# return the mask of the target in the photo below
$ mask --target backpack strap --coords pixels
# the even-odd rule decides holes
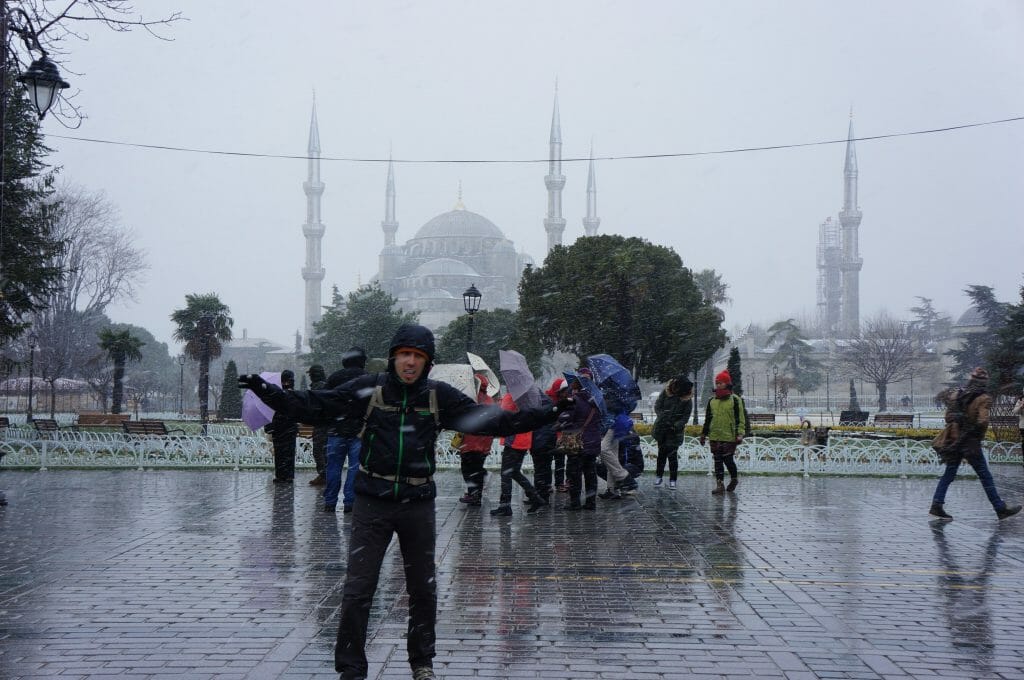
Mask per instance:
[[[394,412],[399,410],[399,407],[386,404],[383,399],[383,386],[386,379],[386,373],[379,373],[376,386],[368,402],[366,411],[363,418],[363,426],[358,436],[361,439],[365,431],[368,420],[373,411],[377,409]],[[435,427],[440,427],[440,412],[438,404],[437,393],[436,387],[431,387],[429,394],[429,412],[433,415],[435,423]]]

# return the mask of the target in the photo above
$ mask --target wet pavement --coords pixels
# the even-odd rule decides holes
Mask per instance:
[[[1024,678],[1024,517],[997,522],[976,479],[960,479],[951,487],[946,507],[957,519],[942,527],[925,514],[936,479],[744,477],[735,496],[711,497],[708,476],[682,475],[678,491],[653,487],[648,473],[635,500],[599,501],[597,512],[540,511],[493,519],[497,477],[491,474],[484,508],[467,508],[456,501],[462,489],[456,472],[439,475],[438,528],[439,625],[436,671],[443,678],[887,678]],[[333,678],[332,652],[348,536],[348,516],[323,513],[305,474],[294,488],[272,485],[267,471],[73,471],[27,472],[4,470],[0,482],[12,505],[0,509],[0,678],[164,679]],[[400,559],[393,543],[371,617],[370,678],[408,678],[404,639],[407,602]],[[1003,465],[994,470],[999,490],[1012,502],[1024,498],[1022,468]]]

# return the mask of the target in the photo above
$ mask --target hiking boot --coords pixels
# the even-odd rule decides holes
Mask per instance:
[[[1002,509],[996,511],[999,519],[1002,520],[1010,517],[1018,513],[1022,510],[1022,505],[1017,505],[1015,506],[1006,506]]]
[[[325,513],[326,512],[332,513],[336,512],[336,505],[325,505],[323,509]]]
[[[315,477],[307,483],[311,486],[319,487],[326,485],[326,479],[325,474],[321,473]]]
[[[511,507],[507,505],[502,505],[498,507],[491,510],[490,513],[491,516],[512,516],[513,513]]]
[[[676,480],[670,480],[669,483],[669,489],[672,490],[676,490],[677,486],[677,484]]]
[[[953,520],[953,517],[944,511],[943,504],[937,503],[932,503],[929,514],[943,520],[948,521]]]
[[[537,499],[539,500],[531,501],[526,511],[528,514],[532,514],[545,507],[549,504],[542,499]]]
[[[606,500],[619,500],[623,497],[619,493],[611,488],[608,488],[606,491],[598,495],[599,498]]]
[[[661,477],[656,477],[654,484],[655,487],[659,487],[662,486],[663,482],[663,478]]]
[[[738,477],[732,477],[729,483],[726,488],[726,491],[730,492],[734,492],[738,484]]]
[[[722,495],[725,491],[724,481],[720,479],[716,481],[716,487],[711,491],[712,495]]]
[[[463,496],[459,498],[459,502],[467,504],[471,503],[473,499],[473,494],[467,491]]]
[[[472,507],[479,507],[482,503],[482,493],[475,493],[467,492],[464,496],[459,499],[459,502],[466,504]]]
[[[353,512],[353,505],[347,504],[346,503],[343,507],[343,512],[344,514],[348,514]]]
[[[413,680],[436,680],[436,676],[431,666],[420,666],[412,669],[412,676]]]

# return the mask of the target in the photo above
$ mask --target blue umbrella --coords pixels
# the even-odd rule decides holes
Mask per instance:
[[[609,410],[616,413],[621,412],[629,413],[635,409],[641,397],[641,392],[630,372],[609,355],[605,354],[598,354],[587,357],[587,364],[594,377],[594,381],[602,392]]]

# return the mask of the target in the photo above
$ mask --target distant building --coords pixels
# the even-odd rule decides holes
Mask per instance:
[[[859,273],[863,264],[859,251],[859,230],[862,214],[857,203],[858,181],[858,170],[854,139],[853,123],[851,113],[844,166],[844,194],[843,207],[835,223],[830,216],[819,227],[817,254],[817,315],[820,335],[829,338],[852,338],[859,336]]]
[[[535,262],[532,257],[516,250],[515,245],[497,225],[483,215],[466,209],[460,187],[458,199],[452,210],[430,218],[404,245],[397,242],[396,188],[394,166],[389,161],[386,181],[384,218],[380,224],[384,237],[384,244],[379,256],[379,273],[373,278],[383,290],[394,296],[404,311],[418,311],[423,324],[436,330],[464,314],[462,294],[472,284],[482,293],[482,308],[518,310],[518,286],[525,268]],[[320,151],[315,106],[309,132],[309,167],[304,189],[307,199],[307,220],[303,230],[307,243],[306,264],[302,271],[306,286],[305,302],[306,326],[302,345],[307,348],[313,325],[320,317],[320,288],[324,273],[321,258],[320,241],[325,231],[321,221],[320,198],[324,186],[320,179]],[[566,221],[562,216],[561,191],[565,184],[565,176],[561,174],[561,134],[557,91],[553,106],[549,146],[549,167],[544,180],[548,195],[547,212],[544,221],[548,249],[561,244]],[[586,235],[596,235],[599,225],[594,165],[591,159],[587,184],[586,217],[582,220]]]

